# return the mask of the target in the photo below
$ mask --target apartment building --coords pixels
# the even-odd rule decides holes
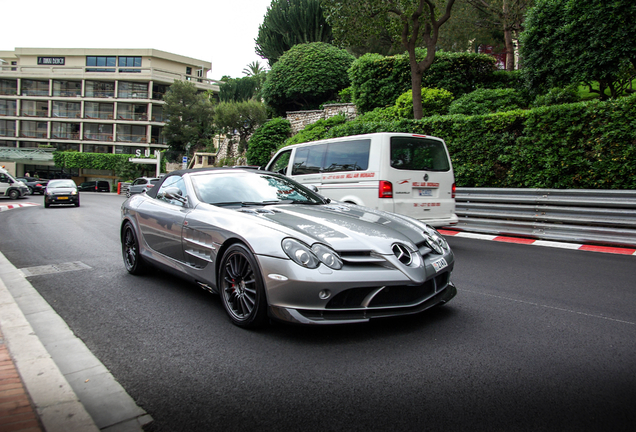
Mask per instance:
[[[52,155],[53,150],[75,150],[79,152],[154,155],[154,150],[167,148],[162,132],[165,119],[163,112],[163,96],[175,80],[190,80],[200,91],[211,90],[218,94],[219,87],[217,82],[206,77],[212,63],[154,49],[85,49],[17,48],[13,51],[0,51],[0,165],[7,164],[15,168],[15,174],[36,173],[45,179],[68,174],[54,166]],[[106,173],[85,173],[75,170],[69,174],[73,177],[84,178]]]

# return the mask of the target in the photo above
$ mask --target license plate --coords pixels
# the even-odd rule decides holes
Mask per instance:
[[[441,258],[438,260],[433,262],[432,264],[435,269],[436,272],[438,272],[448,266],[447,262],[446,262],[445,258]]]
[[[426,196],[431,197],[432,195],[432,190],[430,189],[420,189],[419,192],[419,196]]]
[[[66,200],[70,198],[67,197],[57,197],[57,200]]]

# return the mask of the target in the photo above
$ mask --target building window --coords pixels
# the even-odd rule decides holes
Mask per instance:
[[[64,97],[77,97],[81,96],[81,82],[77,81],[69,81],[53,80],[53,96]]]
[[[51,122],[51,138],[56,139],[79,139],[80,123],[71,123]]]
[[[80,151],[80,146],[79,144],[67,143],[51,143],[57,150],[62,151],[70,150],[75,151]],[[51,177],[46,177],[49,178]]]
[[[117,125],[117,142],[129,142],[138,143],[140,142],[144,143],[147,141],[146,136],[146,126],[122,125]]]
[[[143,104],[130,104],[118,103],[117,110],[117,119],[124,120],[147,121],[147,105]]]
[[[115,82],[86,81],[85,84],[85,97],[106,98],[110,97],[114,97],[115,93]]]
[[[81,103],[77,102],[72,102],[52,101],[52,117],[63,118],[81,118]]]
[[[9,80],[4,79],[0,80],[0,95],[17,95],[17,80]]]
[[[16,141],[14,141],[0,140],[0,147],[16,147],[17,144]]]
[[[152,105],[152,116],[151,120],[154,122],[162,122],[164,121],[163,110],[163,106],[161,105]]]
[[[151,143],[158,144],[165,144],[165,139],[162,133],[163,129],[162,127],[157,127],[153,126],[151,130]]]
[[[13,120],[0,120],[0,136],[11,137],[15,137],[16,126],[16,122]]]
[[[164,95],[168,90],[169,86],[167,85],[153,83],[152,98],[153,99],[158,100],[162,100]]]
[[[118,87],[118,98],[125,98],[144,99],[148,98],[148,83],[142,83],[124,82],[120,81]]]
[[[28,138],[47,138],[47,122],[24,121],[20,121],[20,136]]]
[[[96,119],[113,119],[114,105],[113,103],[86,102],[85,105],[85,113],[84,111],[85,118]]]
[[[14,100],[10,100],[0,99],[0,115],[5,116],[15,116],[16,114],[16,101]]]
[[[113,141],[113,126],[114,125],[85,123],[84,126],[84,139],[88,140],[101,141]]]
[[[83,147],[83,152],[94,153],[112,153],[112,146],[104,145],[100,145],[84,144]]]
[[[20,141],[19,146],[19,148],[37,148],[39,147],[39,143],[35,142],[25,141]]]
[[[47,81],[30,80],[24,79],[21,86],[21,94],[27,96],[49,96],[49,82]]]
[[[86,59],[86,72],[115,72],[116,62],[116,56],[87,56]]]
[[[37,101],[23,100],[21,103],[21,116],[40,117],[48,117],[48,101]]]
[[[139,73],[142,71],[139,69],[120,69],[123,68],[141,68],[142,62],[142,57],[127,57],[121,56],[118,58],[120,70],[118,71],[121,73]]]
[[[115,153],[118,154],[123,154],[136,155],[136,150],[140,147],[123,146],[117,145],[119,146],[115,146]]]

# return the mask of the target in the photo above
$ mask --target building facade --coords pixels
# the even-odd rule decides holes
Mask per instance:
[[[153,49],[73,49],[17,48],[13,51],[0,51],[0,165],[10,165],[18,176],[37,172],[41,178],[71,177],[85,180],[106,173],[63,172],[53,164],[52,151],[57,150],[75,150],[81,152],[148,155],[167,147],[162,131],[164,125],[163,96],[175,80],[191,81],[201,91],[210,90],[218,94],[219,87],[217,82],[206,77],[212,63]]]

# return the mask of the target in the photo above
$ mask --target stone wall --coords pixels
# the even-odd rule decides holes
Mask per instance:
[[[291,121],[292,135],[297,133],[308,125],[317,122],[318,120],[330,118],[343,113],[349,121],[357,116],[357,111],[354,104],[346,103],[344,104],[330,104],[324,105],[324,110],[312,110],[287,112],[287,120]]]

